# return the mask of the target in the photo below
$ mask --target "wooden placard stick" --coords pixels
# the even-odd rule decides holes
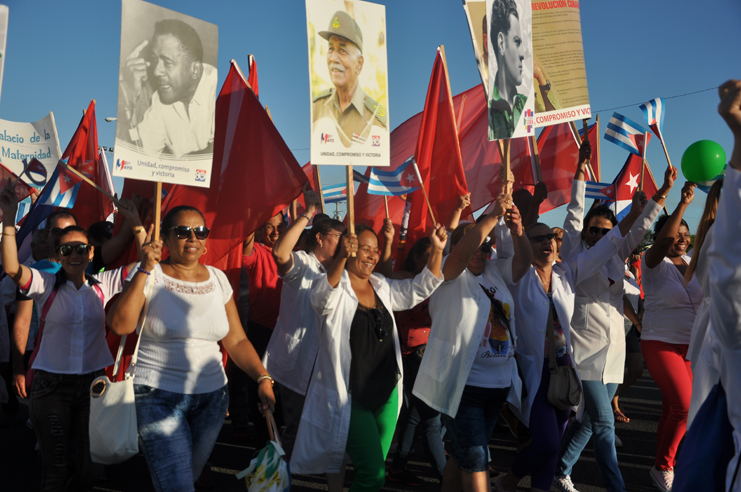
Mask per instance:
[[[597,114],[596,117],[597,144],[597,150],[596,148],[597,153],[598,161],[597,165],[600,178],[602,180],[601,165],[601,153],[600,144],[601,140],[600,135],[601,135],[600,131],[599,114]]]
[[[539,159],[539,153],[537,144],[537,140],[534,134],[533,136],[532,134],[531,139],[533,149],[532,152],[533,161],[535,166],[536,176],[537,182],[541,182],[543,181],[541,165]]]
[[[578,130],[574,121],[570,121],[571,128],[578,146],[581,147],[581,142],[588,138],[588,134],[586,132],[581,141],[580,139]],[[592,168],[590,160],[587,160],[586,164],[589,171],[591,181],[592,180],[596,180],[596,177],[593,168]]]
[[[642,154],[642,163],[640,177],[640,182],[638,190],[643,192],[644,188],[644,171],[647,164],[646,156],[648,136],[648,132],[644,132],[644,136]]]
[[[155,226],[153,240],[159,240],[160,236],[161,209],[162,186],[162,182],[157,181],[155,188],[155,209],[154,224]]]
[[[70,166],[66,163],[61,160],[57,164],[62,166],[76,176],[102,193],[111,200],[112,200],[117,207],[122,207],[122,205],[118,199],[107,191],[99,186],[94,182],[82,174],[76,169]]]
[[[322,187],[320,173],[318,165],[313,166],[314,170],[315,178],[317,185],[321,203],[322,213],[326,213],[324,196]]]
[[[388,198],[385,194],[384,197],[385,215],[386,219],[390,219],[389,214],[388,202]]]
[[[350,234],[355,234],[354,213],[354,193],[353,170],[353,166],[351,165],[346,166],[346,178],[347,210],[347,226]],[[354,257],[357,255],[353,251],[350,256]]]
[[[433,224],[437,224],[431,204],[423,181],[418,166],[414,157],[412,161],[415,171],[415,172],[428,207],[428,210],[432,219]]]
[[[501,161],[500,172],[500,194],[511,194],[514,180],[511,170],[510,157],[510,140],[497,140],[498,149],[500,154]]]

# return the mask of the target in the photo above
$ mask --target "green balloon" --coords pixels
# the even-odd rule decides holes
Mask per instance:
[[[719,175],[726,163],[726,154],[724,150],[718,143],[708,140],[700,140],[690,145],[683,154],[681,162],[681,166],[683,174],[687,180],[695,183],[699,183],[711,180]]]

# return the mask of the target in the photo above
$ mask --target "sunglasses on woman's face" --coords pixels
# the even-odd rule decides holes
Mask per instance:
[[[87,254],[89,250],[90,244],[77,244],[75,245],[65,244],[59,246],[57,250],[61,257],[65,257],[70,256],[74,252],[78,255],[83,256]]]
[[[556,238],[556,234],[554,233],[547,233],[549,234],[538,235],[530,237],[530,241],[537,242],[550,241]]]
[[[611,230],[612,229],[606,228],[600,228],[596,226],[592,226],[588,228],[590,235],[595,236],[599,235],[603,236],[607,235]]]
[[[192,230],[197,240],[203,240],[207,238],[210,232],[210,228],[203,226],[193,227],[180,225],[167,230],[166,232],[174,231],[178,239],[186,239],[190,237]]]

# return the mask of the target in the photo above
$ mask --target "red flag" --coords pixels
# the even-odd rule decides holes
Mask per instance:
[[[618,202],[618,211],[623,209],[632,198],[633,195],[640,185],[641,173],[641,166],[644,160],[641,156],[630,153],[623,167],[614,180],[613,185],[605,188],[602,191],[608,199],[615,200]],[[658,192],[658,187],[647,164],[644,173],[644,177],[643,190],[649,198]]]
[[[95,116],[95,100],[92,100],[70,142],[62,155],[63,160],[68,158],[68,165],[74,168],[97,184],[105,189],[108,185],[106,178],[99,167],[99,153],[96,121]],[[74,206],[71,211],[77,219],[80,226],[87,228],[94,223],[105,219],[113,210],[111,201],[98,190],[87,184],[83,184],[78,193]],[[81,180],[68,171],[63,172],[60,165],[60,187],[64,181],[63,177],[67,175],[72,185]]]
[[[429,85],[414,155],[431,204],[435,212],[435,220],[442,223],[450,212],[456,205],[458,196],[468,193],[457,130],[451,92],[449,86],[446,68],[442,53],[438,50]],[[426,200],[422,193],[411,193],[411,209],[406,250],[410,249],[416,240],[427,234],[428,229],[434,225],[429,215]]]
[[[257,70],[256,62],[254,56],[250,54],[248,57],[249,69],[248,84],[252,89],[256,97],[259,99],[259,90]]]

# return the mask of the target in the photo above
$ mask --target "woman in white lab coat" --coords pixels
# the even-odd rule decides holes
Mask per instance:
[[[311,303],[320,318],[319,332],[320,347],[307,395],[291,462],[292,472],[304,474],[340,472],[346,450],[353,462],[356,476],[350,491],[378,491],[385,482],[385,462],[402,402],[402,369],[401,354],[396,326],[391,312],[410,309],[431,295],[442,282],[441,266],[443,249],[448,236],[444,229],[437,225],[430,236],[433,248],[425,269],[412,280],[389,280],[373,271],[379,259],[378,239],[373,229],[356,225],[356,234],[345,232],[335,257],[325,276],[317,281],[311,295]]]

